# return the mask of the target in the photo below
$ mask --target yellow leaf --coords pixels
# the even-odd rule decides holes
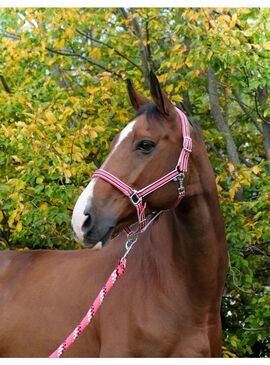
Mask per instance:
[[[159,76],[159,81],[162,83],[166,81],[168,77],[168,73],[166,73]]]
[[[15,190],[18,191],[24,188],[26,184],[25,183],[24,181],[20,180],[16,183],[15,188]]]
[[[72,176],[71,170],[68,168],[66,168],[64,172],[66,177],[68,178]]]
[[[231,200],[233,200],[235,195],[237,191],[240,187],[241,186],[239,182],[236,182],[232,188],[231,188],[229,192],[229,197],[230,195]]]
[[[13,224],[18,212],[17,210],[14,210],[11,214],[8,220],[8,224],[9,228],[12,228],[13,226]]]
[[[22,225],[21,221],[19,222],[18,222],[16,226],[15,231],[19,233],[19,231],[20,233],[22,229]]]
[[[56,118],[54,114],[49,110],[45,112],[45,114],[48,121],[52,123],[55,123],[56,122]]]
[[[97,137],[98,135],[96,131],[92,130],[91,132],[90,130],[90,138],[93,139]]]
[[[192,75],[192,79],[193,79],[199,76],[200,74],[200,70],[195,70]]]
[[[171,98],[172,101],[175,102],[182,102],[183,100],[183,98],[179,95],[173,95]]]
[[[171,49],[172,52],[177,52],[178,51],[180,47],[178,43],[177,45],[174,45]]]
[[[173,89],[173,84],[169,85],[166,87],[166,92],[169,94]]]
[[[240,174],[240,179],[241,185],[249,186],[251,182],[251,176],[249,171],[247,170],[242,170]]]
[[[253,173],[257,175],[262,169],[260,169],[262,168],[256,165],[251,169]]]
[[[0,211],[0,221],[1,223],[4,218],[4,215],[1,209]]]
[[[232,16],[232,21],[236,22],[237,18],[237,14],[235,12]]]
[[[216,184],[216,186],[218,193],[221,193],[222,191],[222,187],[218,184]]]
[[[74,33],[72,28],[70,27],[69,26],[66,30],[66,33],[69,39],[71,39],[73,37]]]
[[[37,185],[38,184],[41,184],[43,182],[44,178],[42,177],[38,177],[36,180]]]
[[[192,67],[193,66],[193,62],[190,60],[186,60],[185,64],[186,64],[187,67]]]
[[[229,173],[230,172],[231,173],[235,171],[235,167],[231,162],[230,163],[229,162],[227,166],[228,166]]]
[[[102,100],[106,100],[111,99],[111,95],[107,94],[109,93],[104,93],[102,96]]]
[[[270,41],[266,41],[268,42],[264,42],[262,45],[262,49],[263,48],[266,50],[270,50]]]
[[[40,210],[44,210],[48,208],[48,203],[44,202],[39,205]]]
[[[72,158],[73,156],[73,160],[79,162],[83,160],[83,155],[82,154],[78,152],[79,153],[73,153]]]
[[[100,126],[95,126],[97,127],[93,128],[96,132],[104,132],[104,128]]]
[[[64,47],[65,41],[64,39],[62,39],[58,40],[55,44],[55,47],[61,49]]]
[[[96,59],[99,59],[101,56],[101,52],[100,48],[92,48],[90,51],[92,57]]]

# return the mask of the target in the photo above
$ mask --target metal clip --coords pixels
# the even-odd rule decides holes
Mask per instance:
[[[181,193],[185,190],[184,183],[185,174],[182,172],[180,172],[178,176],[176,176],[173,180],[174,182],[178,182],[179,186],[178,187],[178,192]]]
[[[129,196],[128,196],[132,204],[136,206],[140,203],[141,203],[142,199],[138,194],[139,193],[135,190],[133,190],[133,194]]]
[[[122,258],[123,259],[125,259],[126,258],[133,247],[133,246],[137,241],[138,237],[130,237],[132,238],[128,238],[125,244],[126,251],[125,252]]]

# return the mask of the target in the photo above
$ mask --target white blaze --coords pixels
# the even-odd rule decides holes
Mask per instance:
[[[78,240],[78,242],[83,242],[83,235],[82,228],[83,224],[87,218],[87,217],[84,213],[86,207],[88,202],[89,206],[90,206],[93,195],[94,186],[96,182],[96,180],[95,179],[90,181],[90,182],[81,194],[78,199],[76,203],[73,211],[71,223],[74,231]]]
[[[101,167],[102,168],[104,168],[107,163],[113,155],[114,153],[122,142],[124,141],[133,130],[134,126],[136,122],[136,120],[133,120],[133,121],[126,125],[126,127],[122,130],[116,143],[109,155],[108,157]]]
[[[82,227],[87,218],[87,217],[84,213],[86,206],[89,210],[91,207],[94,191],[94,187],[97,179],[92,179],[85,189],[81,194],[78,199],[76,203],[73,211],[71,223],[74,231],[76,235],[78,242],[83,243],[83,236]],[[132,131],[136,122],[136,119],[127,125],[121,132],[119,136],[118,140],[110,154],[104,163],[100,168],[104,168],[106,164],[119,146],[127,137]]]

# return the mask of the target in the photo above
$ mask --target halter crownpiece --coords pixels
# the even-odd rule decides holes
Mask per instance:
[[[139,190],[133,189],[118,178],[105,170],[101,169],[96,170],[91,178],[96,178],[98,177],[109,183],[115,187],[128,197],[131,202],[135,207],[137,211],[139,230],[137,233],[142,232],[145,228],[146,221],[145,217],[146,203],[143,203],[143,198],[171,181],[177,181],[179,185],[178,188],[178,197],[176,203],[177,206],[185,195],[185,189],[184,184],[185,172],[187,172],[189,156],[192,151],[192,140],[190,134],[190,127],[187,118],[183,112],[177,108],[175,108],[179,116],[182,125],[183,145],[177,164],[174,170],[143,188]],[[124,228],[128,236],[134,232],[128,226]]]

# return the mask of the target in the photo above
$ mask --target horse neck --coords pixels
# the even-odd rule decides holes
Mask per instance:
[[[159,221],[151,231],[151,243],[146,254],[144,250],[145,265],[150,265],[149,258],[151,259],[152,270],[156,273],[155,277],[164,278],[164,287],[170,283],[172,272],[167,268],[173,268],[174,275],[180,286],[182,284],[180,278],[184,276],[189,288],[198,294],[199,302],[202,306],[202,296],[208,299],[212,296],[215,301],[217,297],[217,292],[223,288],[227,262],[226,245],[223,220],[219,206],[214,174],[205,149],[202,142],[200,148],[194,149],[186,184],[186,196],[174,210],[164,212]]]

